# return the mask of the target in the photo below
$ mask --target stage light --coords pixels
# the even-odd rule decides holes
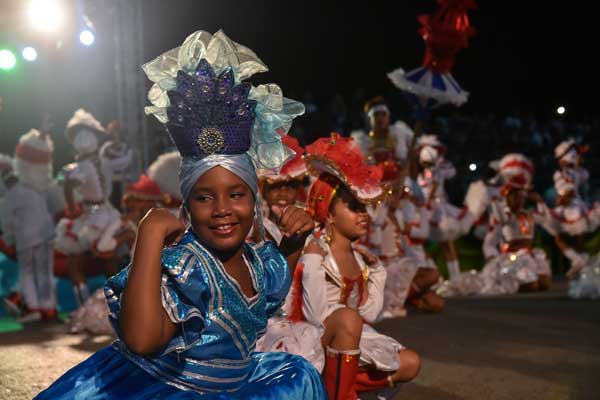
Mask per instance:
[[[475,163],[471,163],[469,166],[469,170],[473,172],[477,170],[477,165]]]
[[[16,58],[12,51],[6,49],[2,49],[1,51],[0,49],[0,69],[7,70],[9,70],[13,68],[16,64]]]
[[[566,108],[563,106],[559,106],[556,110],[557,114],[562,115],[566,112]]]
[[[81,32],[79,38],[81,43],[85,45],[85,46],[89,46],[92,45],[95,39],[94,35],[91,31],[86,29]]]
[[[28,12],[32,24],[34,28],[47,32],[54,32],[62,25],[64,18],[64,13],[57,1],[51,0],[30,0]]]
[[[37,59],[37,52],[34,47],[28,46],[23,49],[22,54],[23,58],[27,61],[31,62]]]

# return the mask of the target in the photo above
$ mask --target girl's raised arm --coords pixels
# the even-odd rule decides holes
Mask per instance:
[[[152,209],[143,219],[140,224],[133,259],[126,286],[122,296],[120,317],[119,322],[122,333],[123,340],[130,350],[141,355],[147,355],[151,354],[167,343],[172,338],[176,331],[176,326],[169,318],[162,305],[161,298],[161,269],[162,251],[164,244],[172,242],[184,233],[185,227],[178,219],[165,209]]]

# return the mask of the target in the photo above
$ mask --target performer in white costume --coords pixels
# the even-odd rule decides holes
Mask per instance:
[[[458,208],[449,203],[444,186],[446,180],[453,178],[456,173],[454,166],[444,156],[446,149],[435,135],[422,135],[418,140],[416,149],[419,159],[419,163],[422,169],[418,176],[418,182],[425,195],[425,206],[431,209],[431,223],[430,239],[441,243],[443,248],[450,279],[458,276],[460,272],[459,262],[454,244],[455,240],[469,231],[474,221],[474,217],[466,207]]]
[[[481,273],[467,272],[444,284],[439,290],[442,295],[449,296],[479,294],[490,295],[515,293],[519,291],[530,291],[547,290],[551,285],[551,271],[549,263],[543,250],[532,246],[535,232],[535,224],[540,225],[552,235],[556,235],[555,225],[548,208],[537,193],[531,191],[531,184],[534,170],[531,161],[521,154],[512,153],[503,157],[500,162],[500,173],[505,183],[500,192],[502,199],[492,202],[490,229],[484,240],[483,251],[487,261]],[[525,207],[526,199],[536,203],[534,211]]]
[[[573,237],[575,241],[574,247],[581,252],[583,248],[583,235],[598,228],[600,204],[596,202],[591,204],[585,200],[589,176],[589,172],[581,165],[583,161],[583,155],[587,150],[586,146],[578,146],[572,138],[560,143],[555,149],[555,155],[560,167],[553,175],[555,188],[557,195],[557,205],[552,211],[561,234]]]
[[[575,186],[576,196],[585,199],[586,192],[586,188],[589,178],[589,172],[581,165],[583,160],[582,156],[587,151],[587,147],[578,145],[573,138],[561,142],[555,149],[554,154],[560,169],[553,174],[554,181],[565,180],[571,182]]]
[[[67,123],[66,135],[76,152],[76,162],[69,164],[63,168],[65,183],[64,189],[67,206],[67,217],[60,220],[56,230],[57,235],[55,247],[61,252],[67,255],[67,264],[76,299],[81,305],[89,295],[84,269],[84,265],[91,252],[106,229],[120,219],[120,213],[109,203],[112,187],[112,177],[116,169],[121,169],[125,164],[121,158],[108,158],[106,150],[110,147],[103,147],[103,153],[98,153],[105,136],[104,128],[91,114],[80,108]]]
[[[435,264],[426,254],[423,245],[429,234],[430,211],[423,204],[423,197],[419,187],[410,177],[405,177],[405,183],[400,190],[394,191],[388,199],[377,207],[373,215],[369,239],[369,243],[375,247],[375,251],[386,268],[387,275],[384,298],[384,306],[381,317],[388,318],[406,315],[405,307],[407,303],[414,306],[419,310],[433,312],[440,312],[444,307],[445,300],[429,289],[439,282],[440,275]]]
[[[554,210],[554,214],[560,226],[560,230],[565,233],[572,236],[579,236],[578,240],[582,240],[581,235],[594,229],[596,224],[590,216],[594,214],[590,206],[586,201],[586,196],[589,174],[588,170],[581,166],[586,147],[577,145],[573,139],[569,139],[560,143],[555,149],[555,156],[559,165],[560,169],[555,172],[553,176],[555,187],[557,194],[557,206]]]
[[[417,375],[419,370],[419,357],[392,338],[378,333],[369,324],[376,320],[382,309],[386,270],[376,257],[365,252],[361,253],[352,247],[352,242],[367,234],[369,220],[366,209],[366,203],[376,202],[384,197],[386,192],[380,183],[383,173],[381,166],[366,166],[355,141],[333,133],[330,138],[322,138],[307,147],[306,159],[311,173],[318,177],[311,187],[306,206],[316,222],[325,226],[320,238],[316,236],[306,247],[295,276],[292,310],[292,315],[300,314],[305,321],[324,328],[322,343],[326,350],[326,360],[323,374],[329,397],[339,399],[356,398],[356,392],[379,390],[391,395],[396,382],[409,381]]]
[[[152,207],[168,207],[174,204],[171,194],[163,192],[155,179],[163,181],[164,186],[172,189],[171,181],[176,183],[177,189],[174,194],[181,199],[178,174],[181,162],[181,157],[178,152],[171,152],[160,155],[148,168],[148,175],[143,174],[137,181],[127,186],[122,201],[124,213],[120,219],[113,222],[103,233],[95,247],[97,257],[113,260],[120,267],[126,264],[126,260],[130,258],[137,232],[137,227],[140,221]],[[85,331],[95,334],[112,334],[113,330],[108,319],[109,312],[105,297],[103,288],[99,288],[96,292],[85,301],[83,305],[70,315],[67,325],[69,332],[74,333]]]
[[[43,320],[53,320],[57,318],[55,288],[53,272],[53,252],[54,222],[48,207],[48,191],[52,175],[52,156],[54,149],[53,142],[48,134],[32,129],[20,138],[15,150],[14,169],[15,176],[7,176],[5,181],[7,192],[3,200],[2,230],[7,244],[15,244],[17,259],[20,269],[21,291],[27,311],[18,321],[24,322]]]
[[[585,234],[596,230],[600,222],[600,203],[596,202],[591,204],[585,201],[589,176],[589,172],[581,165],[583,161],[583,154],[587,151],[587,147],[578,145],[573,138],[560,143],[555,149],[555,155],[560,168],[553,175],[555,188],[557,195],[557,203],[552,212],[559,233],[555,238],[556,243],[571,264],[566,276],[570,279],[568,293],[571,298],[600,298],[600,259],[598,255],[591,257],[584,249],[583,243]]]
[[[382,166],[383,170],[383,181],[388,182],[397,181],[400,177],[402,168],[406,166],[414,133],[410,127],[402,121],[397,121],[392,124],[390,122],[391,112],[384,98],[379,96],[368,101],[364,107],[364,112],[367,114],[371,130],[367,133],[361,130],[353,131],[351,135],[360,147],[362,154],[367,157],[370,164],[377,164]]]

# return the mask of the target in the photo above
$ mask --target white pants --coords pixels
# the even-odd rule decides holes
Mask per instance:
[[[48,310],[56,308],[56,299],[55,286],[53,272],[53,248],[51,240],[35,246],[17,250],[17,259],[20,269],[21,290],[26,304],[30,309],[41,309]]]

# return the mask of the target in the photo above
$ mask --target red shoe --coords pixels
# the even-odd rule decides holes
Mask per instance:
[[[360,350],[354,350],[339,351],[328,347],[327,350],[325,366],[323,373],[325,386],[329,400],[356,400],[357,396],[355,388],[356,377],[357,375]]]
[[[39,311],[41,315],[41,320],[44,321],[56,321],[58,318],[58,314],[56,309],[40,309]]]
[[[380,389],[391,387],[394,388],[394,383],[391,378],[392,374],[387,372],[379,371],[362,371],[357,374],[355,386],[355,390],[358,392],[373,391]]]

